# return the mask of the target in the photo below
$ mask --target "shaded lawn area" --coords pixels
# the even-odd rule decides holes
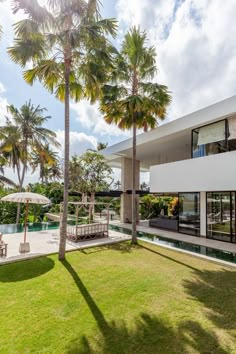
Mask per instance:
[[[165,354],[186,353],[236,353],[236,268],[225,267],[143,242],[138,247],[132,247],[127,243],[75,252],[67,254],[67,261],[60,263],[55,256],[46,257],[0,266],[0,305],[1,311],[0,334],[0,353],[124,353],[131,354],[161,353]]]

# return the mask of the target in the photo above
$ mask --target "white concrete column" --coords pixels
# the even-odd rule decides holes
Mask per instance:
[[[207,214],[206,205],[206,192],[200,192],[200,234],[201,236],[206,237],[207,225],[207,223],[206,218],[207,220],[206,212]]]
[[[132,159],[127,158],[123,158],[121,168],[122,168],[121,173],[121,188],[123,192],[121,196],[121,211],[120,209],[121,222],[132,222],[132,195],[130,194],[124,193],[128,190],[132,190]],[[137,191],[139,189],[140,177],[140,162],[136,160],[136,187]],[[137,202],[137,215],[138,213],[139,215],[139,210],[138,206],[139,202],[139,197],[138,195],[136,196]],[[137,221],[138,219],[138,215],[137,216]]]

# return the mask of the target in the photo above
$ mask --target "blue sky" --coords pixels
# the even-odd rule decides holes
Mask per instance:
[[[172,120],[198,109],[236,94],[235,70],[236,66],[236,48],[235,44],[236,32],[236,0],[226,0],[223,7],[221,0],[103,0],[102,13],[104,17],[116,17],[119,21],[119,34],[115,44],[119,47],[124,32],[132,25],[140,25],[142,29],[146,29],[150,41],[150,45],[154,45],[158,54],[158,59],[157,63],[159,70],[156,80],[167,85],[172,92],[173,102],[169,109],[167,120]],[[12,62],[6,52],[6,47],[12,43],[13,32],[11,26],[18,18],[12,15],[10,9],[10,0],[0,4],[0,22],[4,28],[4,34],[0,44],[0,124],[4,124],[5,107],[8,103],[19,107],[31,98],[33,104],[38,104],[48,109],[48,114],[52,116],[47,127],[58,133],[58,138],[63,145],[64,115],[64,106],[49,93],[38,83],[31,87],[26,85],[22,77],[22,69]],[[107,126],[100,115],[97,105],[91,107],[86,101],[76,104],[72,102],[71,107],[71,153],[80,153],[90,147],[94,147],[97,141],[107,142],[111,144],[127,138],[131,132],[122,132],[116,127]],[[31,176],[27,176],[30,182]]]

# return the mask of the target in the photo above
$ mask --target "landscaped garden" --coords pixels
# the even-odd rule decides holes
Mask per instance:
[[[0,306],[1,310],[0,341],[1,353],[146,353],[226,353],[236,353],[236,268],[225,267],[181,253],[151,245],[143,242],[138,246],[131,246],[127,243],[88,249],[78,252],[67,253],[67,261],[59,262],[56,255],[0,266]]]

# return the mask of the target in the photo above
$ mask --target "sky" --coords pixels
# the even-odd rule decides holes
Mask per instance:
[[[236,94],[236,47],[235,43],[236,33],[236,0],[175,0],[102,0],[102,14],[104,18],[116,17],[119,22],[119,30],[115,44],[119,48],[124,34],[131,26],[138,25],[147,32],[150,44],[156,48],[158,73],[156,79],[159,83],[167,85],[172,94],[172,103],[169,108],[166,121],[170,121]],[[32,103],[48,109],[47,113],[52,117],[46,126],[56,132],[63,148],[64,114],[64,105],[57,100],[38,83],[31,87],[25,83],[22,77],[22,69],[11,61],[5,49],[12,44],[13,38],[12,24],[19,20],[21,15],[13,15],[11,11],[10,0],[0,4],[0,22],[3,26],[4,32],[0,45],[0,125],[5,124],[6,106],[11,103],[18,108],[31,98]],[[79,103],[71,102],[71,154],[81,153],[90,148],[95,148],[98,141],[106,142],[110,145],[125,139],[131,135],[129,131],[123,132],[116,127],[107,125],[104,121],[98,109],[98,104],[91,106],[86,100]],[[39,176],[28,173],[26,183],[36,181]],[[143,175],[141,179],[147,181],[149,175]],[[116,178],[120,178],[119,172],[115,171]]]

